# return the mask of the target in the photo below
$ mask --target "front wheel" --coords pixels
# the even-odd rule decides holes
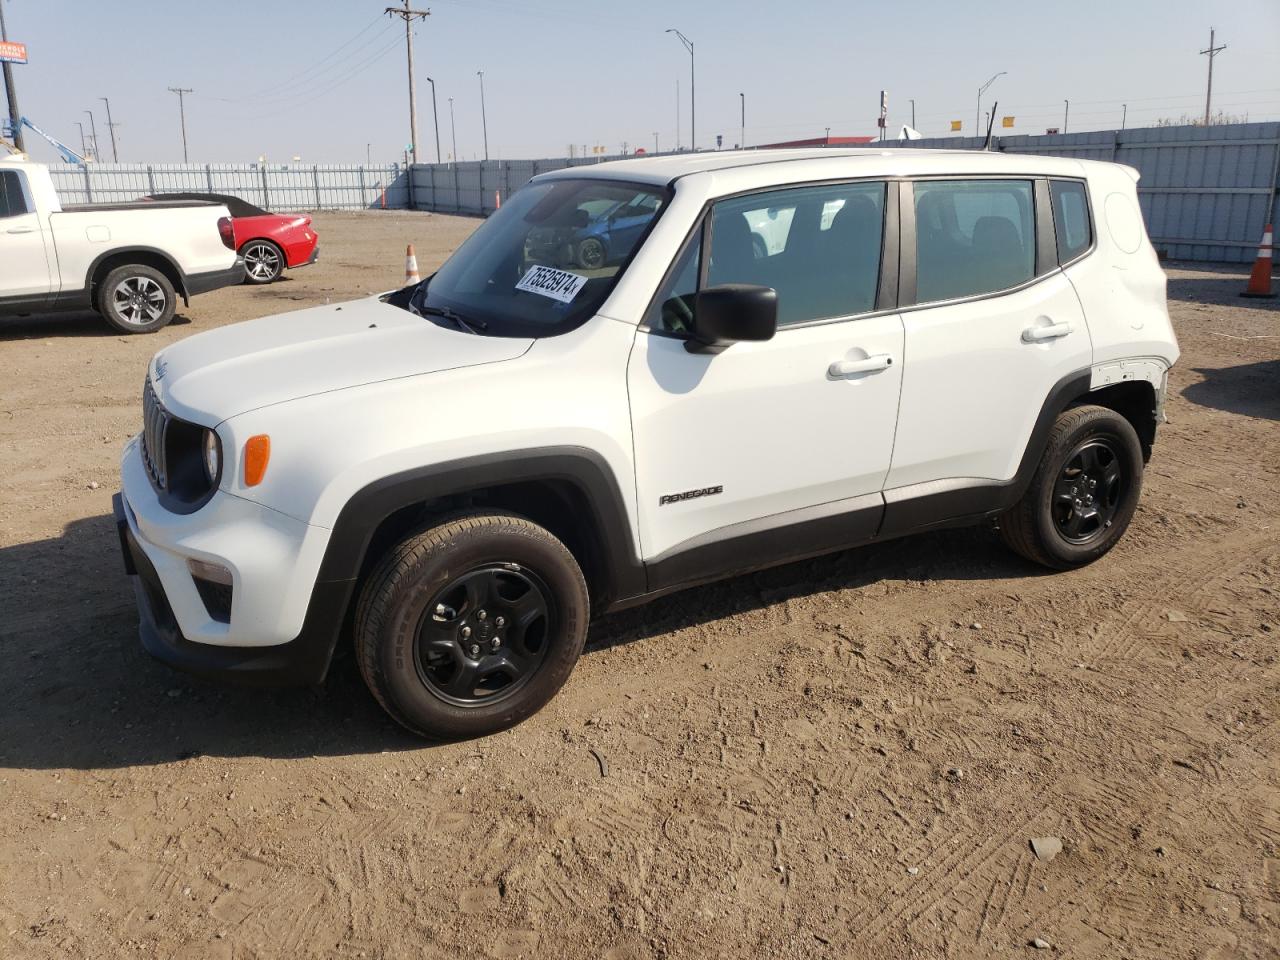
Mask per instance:
[[[520,722],[544,706],[567,680],[585,642],[589,609],[587,588],[579,566],[567,548],[546,530],[516,515],[478,513],[459,516],[403,540],[383,558],[365,583],[355,615],[355,646],[361,672],[374,697],[396,721],[414,733],[432,739],[463,739],[491,734]]]
[[[273,282],[281,276],[285,263],[284,256],[279,247],[269,241],[257,240],[246,244],[240,249],[245,261],[245,282],[252,284],[265,284]]]
[[[164,274],[150,266],[135,264],[118,267],[110,272],[99,284],[97,292],[97,310],[111,326],[124,333],[150,333],[162,328],[172,320],[176,309],[176,294],[173,286]]]
[[[1079,406],[1066,411],[1056,420],[1037,471],[1022,498],[999,519],[1001,537],[1012,550],[1035,562],[1056,569],[1070,569],[1090,563],[1109,551],[1126,531],[1140,499],[1144,462],[1140,441],[1131,423],[1115,411],[1097,406]]]

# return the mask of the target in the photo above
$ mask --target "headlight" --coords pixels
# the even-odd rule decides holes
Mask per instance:
[[[221,466],[221,450],[219,438],[214,430],[205,429],[203,440],[203,463],[207,481],[211,486],[217,482]]]

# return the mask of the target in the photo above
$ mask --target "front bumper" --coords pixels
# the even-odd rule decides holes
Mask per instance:
[[[127,444],[122,462],[122,491],[114,499],[115,517],[127,571],[134,579],[143,645],[155,657],[183,671],[264,684],[305,684],[322,680],[343,624],[353,585],[351,581],[316,582],[329,532],[292,519],[261,506],[221,492],[194,514],[180,515],[165,511],[145,474],[136,439]],[[233,583],[229,622],[220,622],[209,612],[189,567],[190,559],[219,564],[231,572]]]
[[[128,523],[123,497],[117,493],[112,500],[126,571],[132,579],[139,613],[139,633],[144,648],[150,655],[176,669],[196,675],[253,685],[278,686],[315,684],[325,679],[337,632],[317,628],[325,623],[341,623],[346,597],[340,590],[316,590],[310,603],[317,616],[308,618],[309,627],[288,643],[267,647],[233,647],[194,643],[183,636],[156,569],[141,548]]]

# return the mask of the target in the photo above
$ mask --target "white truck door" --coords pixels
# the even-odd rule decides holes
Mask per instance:
[[[682,250],[649,310],[629,362],[628,382],[634,435],[641,546],[648,563],[718,551],[705,565],[706,574],[750,566],[750,552],[760,550],[763,561],[819,552],[823,536],[850,543],[873,536],[881,508],[880,492],[890,463],[902,371],[904,333],[899,314],[877,309],[887,184],[862,182],[777,190],[719,201]],[[743,282],[773,287],[778,293],[779,327],[772,341],[735,343],[717,354],[686,350],[698,288]],[[676,559],[682,575],[650,581],[650,589],[699,577],[699,564]],[[786,235],[759,240],[752,224],[786,222]],[[832,200],[844,202],[836,217],[822,217]]]
[[[25,174],[19,170],[0,169],[0,305],[9,298],[35,301],[34,306],[52,291],[51,278],[45,231],[34,205]]]

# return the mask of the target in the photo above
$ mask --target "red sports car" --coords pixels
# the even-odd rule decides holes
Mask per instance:
[[[164,199],[203,200],[225,204],[231,215],[238,252],[244,257],[246,272],[245,283],[266,284],[278,279],[285,268],[292,268],[313,264],[318,258],[318,236],[312,228],[312,218],[304,215],[283,215],[271,214],[237,197],[208,193],[167,193],[152,195],[143,199],[159,200]]]

